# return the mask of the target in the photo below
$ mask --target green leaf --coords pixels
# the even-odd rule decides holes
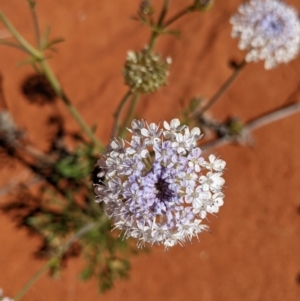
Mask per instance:
[[[23,51],[27,53],[28,53],[25,48],[21,45],[20,44],[5,40],[1,39],[0,40],[0,44],[12,47]]]
[[[176,38],[180,38],[181,34],[181,32],[177,30],[167,30],[162,32],[165,34],[167,34],[175,36]]]
[[[44,49],[45,49],[47,44],[48,44],[48,41],[51,29],[51,26],[47,26],[44,34],[41,40],[41,48]]]
[[[54,39],[50,41],[46,44],[45,49],[49,49],[54,45],[65,41],[65,39],[63,38],[58,38]]]

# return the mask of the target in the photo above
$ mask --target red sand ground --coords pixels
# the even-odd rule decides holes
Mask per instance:
[[[117,281],[115,288],[102,296],[97,293],[95,280],[83,283],[76,278],[81,263],[79,259],[71,260],[60,279],[54,280],[44,276],[22,300],[29,301],[87,300],[174,301],[189,300],[224,301],[295,301],[300,300],[300,217],[299,210],[300,176],[299,139],[300,113],[255,131],[253,135],[255,143],[252,148],[241,146],[228,145],[216,150],[227,162],[228,170],[225,175],[227,184],[225,204],[216,218],[210,217],[212,234],[202,234],[200,244],[196,241],[184,248],[176,247],[165,253],[161,247],[152,248],[151,253],[132,258],[131,279]],[[118,102],[126,90],[120,73],[127,49],[138,50],[146,44],[149,37],[148,29],[129,19],[137,9],[140,0],[122,1],[53,0],[37,2],[42,29],[48,24],[53,24],[53,36],[66,37],[66,42],[59,46],[59,52],[50,62],[68,94],[90,125],[98,124],[97,136],[107,142],[112,124],[112,115]],[[173,59],[169,86],[157,93],[141,100],[138,110],[140,116],[152,122],[177,117],[180,110],[180,102],[186,102],[191,96],[200,95],[210,96],[230,74],[229,59],[241,60],[244,54],[237,49],[237,41],[230,38],[230,26],[228,20],[242,0],[217,1],[213,10],[205,14],[192,14],[173,25],[183,32],[180,40],[167,36],[161,39],[156,48],[166,56],[170,55]],[[231,114],[239,116],[246,121],[261,113],[295,100],[299,93],[300,57],[296,61],[271,71],[264,71],[262,63],[248,65],[236,83],[213,109],[214,117],[224,118]],[[0,285],[8,296],[13,296],[43,263],[32,257],[39,241],[16,228],[10,218],[1,214],[0,219]],[[4,90],[9,107],[17,123],[28,130],[30,141],[43,148],[46,134],[45,118],[52,110],[46,106],[38,107],[25,101],[20,91],[21,82],[31,71],[29,66],[18,67],[16,63],[24,58],[23,54],[8,48],[0,47],[0,69],[4,77]],[[33,41],[31,18],[25,0],[0,0],[0,7],[28,40]],[[1,162],[1,186],[19,174],[19,166]],[[61,105],[60,110],[69,122],[69,130],[78,128]],[[183,1],[173,0],[174,12],[184,6]],[[290,2],[300,11],[300,3],[295,0]],[[162,0],[154,3],[161,5]]]

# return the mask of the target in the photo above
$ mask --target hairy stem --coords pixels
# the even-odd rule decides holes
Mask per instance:
[[[104,148],[102,144],[95,135],[91,129],[85,122],[82,118],[80,114],[77,110],[73,105],[63,90],[60,84],[46,60],[41,60],[40,65],[42,68],[44,74],[47,78],[52,87],[55,91],[58,97],[60,97],[73,117],[77,122],[81,128],[96,146],[101,150],[105,149]]]

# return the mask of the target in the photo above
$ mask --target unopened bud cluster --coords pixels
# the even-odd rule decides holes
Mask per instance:
[[[140,13],[144,15],[152,15],[153,13],[153,7],[150,0],[143,0],[140,5]]]
[[[161,87],[167,84],[167,78],[169,74],[169,67],[171,63],[171,58],[168,57],[166,60],[162,59],[158,54],[153,53],[146,48],[139,52],[130,51],[127,53],[127,57],[123,73],[125,81],[125,84],[129,86],[133,92],[138,92],[143,94],[157,91]]]
[[[209,10],[212,6],[214,2],[214,0],[195,0],[194,9],[197,10],[204,11]]]

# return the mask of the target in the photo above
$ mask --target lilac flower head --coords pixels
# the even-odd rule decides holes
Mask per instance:
[[[279,0],[250,0],[247,4],[242,4],[239,8],[239,13],[233,16],[230,21],[233,26],[232,31],[232,37],[236,38],[240,38],[239,47],[242,50],[247,50],[246,62],[265,60],[265,69],[270,69],[275,67],[281,63],[287,63],[296,57],[299,52],[300,46],[300,24],[298,15],[295,9],[287,5],[283,2]]]
[[[142,246],[146,243],[155,244],[162,244],[168,248],[178,243],[182,245],[209,227],[201,222],[209,214],[215,214],[223,204],[224,197],[222,190],[224,183],[222,176],[226,163],[212,154],[207,162],[201,155],[201,149],[197,146],[197,142],[201,137],[199,128],[195,128],[191,130],[186,126],[180,125],[179,119],[173,119],[170,123],[164,122],[164,129],[154,123],[147,124],[146,122],[134,120],[131,129],[127,129],[133,134],[130,142],[122,139],[112,141],[106,153],[102,155],[98,162],[98,166],[101,171],[101,181],[95,181],[94,185],[96,196],[96,201],[105,203],[105,212],[114,221],[114,227],[123,230],[126,238],[133,237],[138,240],[138,246]]]

